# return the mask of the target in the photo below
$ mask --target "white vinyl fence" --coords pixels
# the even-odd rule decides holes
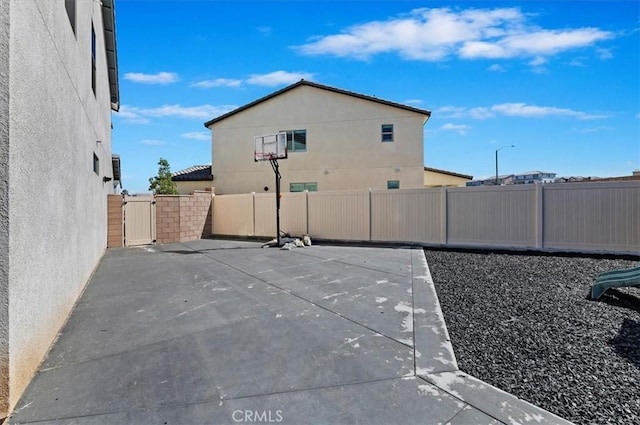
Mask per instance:
[[[281,229],[292,235],[310,234],[313,238],[350,241],[409,242],[423,245],[565,250],[575,251],[640,253],[640,181],[624,182],[582,183],[486,187],[283,193],[281,200]],[[275,194],[242,194],[238,195],[215,195],[213,203],[213,235],[274,237],[276,232]]]

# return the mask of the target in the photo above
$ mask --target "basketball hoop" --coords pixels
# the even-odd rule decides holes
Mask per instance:
[[[280,133],[264,135],[254,137],[254,162],[267,161],[287,158],[287,148],[286,133],[282,132]]]
[[[281,175],[279,171],[278,159],[287,159],[287,134],[283,132],[279,133],[259,136],[254,136],[254,162],[264,162],[269,161],[275,174],[276,192],[276,215],[277,247],[281,247],[280,230],[280,185]]]

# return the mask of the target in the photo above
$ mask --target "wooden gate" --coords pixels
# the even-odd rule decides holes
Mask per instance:
[[[125,246],[132,246],[152,244],[156,242],[155,227],[155,221],[156,215],[155,207],[156,203],[153,196],[124,196],[124,242]]]

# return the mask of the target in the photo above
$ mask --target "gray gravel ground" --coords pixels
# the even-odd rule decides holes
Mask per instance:
[[[577,424],[640,424],[640,288],[611,289],[597,302],[585,298],[600,271],[640,266],[636,261],[572,257],[442,251],[426,249],[425,253],[433,278],[458,362],[461,370]]]

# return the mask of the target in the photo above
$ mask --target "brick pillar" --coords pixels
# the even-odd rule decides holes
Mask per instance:
[[[107,228],[108,232],[107,243],[107,248],[122,247],[123,245],[123,203],[121,195],[107,195],[108,197],[107,203],[108,211],[108,224]]]

